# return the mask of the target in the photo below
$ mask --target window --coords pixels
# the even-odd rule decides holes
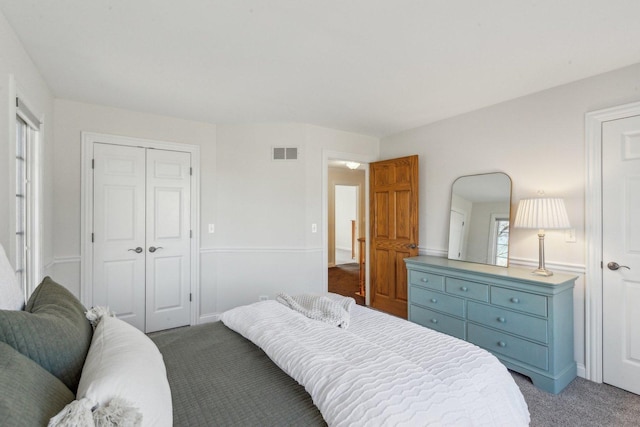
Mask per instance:
[[[16,99],[16,126],[15,169],[15,262],[16,276],[27,298],[35,287],[35,281],[39,279],[39,224],[37,188],[37,150],[40,122],[20,100]]]
[[[508,256],[509,234],[509,219],[497,218],[495,221],[495,228],[496,232],[495,241],[495,264],[499,266],[508,266]]]
[[[489,262],[499,266],[508,266],[509,233],[509,214],[505,213],[492,213],[490,220],[490,236],[488,248],[489,258]]]

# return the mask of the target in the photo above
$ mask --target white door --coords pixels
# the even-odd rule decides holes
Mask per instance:
[[[464,236],[465,214],[452,209],[450,212],[450,231],[449,236],[448,259],[462,259],[462,253],[464,250]]]
[[[141,330],[147,332],[190,324],[190,153],[97,143],[93,143],[94,152],[93,297],[92,305],[106,305],[121,318]]]
[[[602,145],[603,269],[603,382],[640,394],[640,308],[640,223],[640,116],[623,119],[603,123]]]
[[[94,143],[94,178],[93,271],[93,306],[107,306],[121,318],[142,331],[145,327],[145,234],[145,173],[146,167],[145,150],[140,148]]]
[[[147,195],[146,270],[147,274],[146,285],[147,292],[146,301],[146,333],[189,324],[190,318],[190,167],[191,160],[189,153],[147,149]]]

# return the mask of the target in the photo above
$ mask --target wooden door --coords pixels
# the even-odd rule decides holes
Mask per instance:
[[[146,240],[147,244],[146,261],[146,333],[186,325],[190,323],[190,197],[190,168],[191,162],[189,153],[160,150],[147,150],[147,221]]]
[[[403,318],[407,318],[407,301],[408,297],[407,274],[404,258],[418,255],[418,155],[382,161],[370,164],[370,177],[371,277],[370,283],[372,307]]]
[[[123,320],[144,331],[145,325],[145,161],[145,150],[141,148],[108,144],[96,143],[92,145],[94,150],[93,265],[93,305],[107,306]]]
[[[602,130],[602,180],[603,292],[603,382],[640,394],[640,311],[637,307],[640,303],[640,115],[614,121],[604,122]]]

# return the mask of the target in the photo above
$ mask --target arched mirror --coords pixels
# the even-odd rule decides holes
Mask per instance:
[[[476,175],[462,176],[455,180],[452,186],[448,258],[465,261],[508,267],[509,234],[509,225],[511,201],[511,180],[509,176],[503,173],[489,173]]]

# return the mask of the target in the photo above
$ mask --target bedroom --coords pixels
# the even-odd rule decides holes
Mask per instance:
[[[276,94],[257,101],[245,117],[235,118],[228,112],[225,121],[210,120],[205,115],[186,117],[177,101],[188,88],[179,78],[166,91],[164,101],[151,97],[147,108],[141,99],[156,90],[142,79],[119,74],[115,88],[101,80],[113,64],[93,61],[94,84],[105,85],[104,101],[89,101],[83,93],[85,83],[52,89],[56,75],[33,63],[39,58],[49,67],[56,63],[56,49],[41,57],[29,48],[29,27],[20,25],[15,30],[4,15],[0,23],[2,53],[0,95],[5,101],[11,98],[10,74],[34,110],[44,116],[42,269],[78,295],[81,286],[80,131],[88,131],[156,140],[186,142],[200,147],[201,183],[199,252],[201,273],[197,322],[210,320],[225,310],[280,291],[299,292],[324,290],[322,164],[327,152],[341,154],[365,162],[418,153],[421,159],[420,252],[439,255],[446,250],[446,209],[438,211],[437,206],[448,206],[450,185],[457,176],[497,170],[509,173],[514,183],[513,200],[534,196],[538,190],[565,198],[572,226],[576,229],[576,243],[566,243],[563,233],[549,233],[547,240],[547,262],[556,270],[580,274],[574,295],[575,356],[580,376],[586,376],[587,328],[585,317],[586,225],[586,153],[584,137],[584,113],[640,100],[640,54],[635,47],[638,33],[624,18],[635,14],[636,2],[607,2],[607,10],[620,7],[605,18],[594,13],[583,29],[590,39],[569,39],[566,51],[507,96],[507,88],[494,81],[493,91],[504,90],[505,95],[489,102],[454,111],[456,98],[440,95],[440,99],[450,99],[453,106],[441,105],[444,115],[433,118],[422,115],[393,129],[367,129],[340,124],[340,117],[315,123],[276,115],[265,119],[257,113],[260,102],[274,101]],[[512,262],[533,265],[538,257],[535,236],[523,231],[513,232]],[[269,159],[270,146],[301,146],[303,155],[298,163],[276,167]],[[10,226],[0,229],[0,244],[12,248],[12,203],[3,203],[0,220]],[[0,177],[0,200],[11,200],[11,166]],[[20,2],[1,2],[0,11],[20,21]],[[262,87],[256,82],[237,95],[231,111]],[[0,129],[10,130],[8,101],[0,103]],[[592,62],[591,44],[610,54],[608,62]],[[538,77],[563,73],[564,78],[546,86],[536,86]],[[9,142],[0,144],[0,159],[4,165],[11,165]],[[82,68],[82,57],[69,57],[63,65],[66,69]],[[134,51],[120,59],[138,70]],[[459,97],[472,93],[477,83],[469,81]],[[152,69],[139,68],[139,76],[153,75]],[[602,29],[591,33],[590,24],[602,23]],[[566,10],[581,9],[576,2],[566,4]],[[320,224],[319,233],[311,233],[311,224]],[[289,270],[285,278],[279,274],[284,265]],[[215,224],[215,233],[208,233],[208,224]],[[552,23],[561,28],[562,15]],[[605,2],[593,2],[594,7],[606,7]],[[501,63],[485,73],[500,71]],[[191,60],[183,63],[198,68]]]

